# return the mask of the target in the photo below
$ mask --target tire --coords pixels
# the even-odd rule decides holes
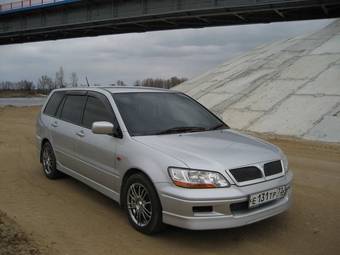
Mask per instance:
[[[127,180],[124,186],[123,193],[123,202],[124,208],[127,214],[129,222],[136,230],[145,234],[151,235],[161,231],[164,226],[162,222],[162,209],[157,192],[148,177],[141,173],[137,173],[130,176]]]
[[[56,159],[53,148],[49,142],[45,142],[42,147],[42,160],[43,170],[47,178],[52,179],[57,179],[63,176],[63,174],[59,171],[57,170],[56,165]]]

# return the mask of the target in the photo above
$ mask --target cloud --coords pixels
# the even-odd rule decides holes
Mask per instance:
[[[138,79],[143,79],[147,77],[158,77],[167,78],[175,75],[191,78],[228,60],[232,57],[239,55],[261,44],[287,38],[314,31],[328,24],[332,20],[318,20],[316,21],[290,22],[269,24],[264,24],[179,30],[143,33],[137,33],[65,40],[12,45],[0,46],[0,80],[9,80],[14,81],[22,79],[37,81],[40,76],[46,74],[53,77],[58,68],[62,65],[68,77],[72,72],[77,72],[81,82],[85,83],[85,76],[89,77],[90,81],[105,85],[114,82],[119,79],[131,83]]]

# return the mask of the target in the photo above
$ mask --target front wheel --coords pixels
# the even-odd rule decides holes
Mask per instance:
[[[124,190],[125,209],[130,223],[135,229],[143,233],[148,234],[152,234],[158,232],[163,228],[162,217],[162,210],[160,202],[156,191],[151,181],[144,175],[140,173],[138,173],[130,176],[127,180]]]

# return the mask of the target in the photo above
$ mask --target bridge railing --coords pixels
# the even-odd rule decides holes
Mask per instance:
[[[14,11],[26,8],[37,7],[41,6],[54,4],[62,2],[69,2],[69,0],[23,0],[21,1],[16,1],[8,3],[0,4],[0,12]]]

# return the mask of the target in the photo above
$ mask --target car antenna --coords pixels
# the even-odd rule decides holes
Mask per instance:
[[[90,84],[89,84],[87,76],[86,77],[86,82],[88,87],[90,87]]]

